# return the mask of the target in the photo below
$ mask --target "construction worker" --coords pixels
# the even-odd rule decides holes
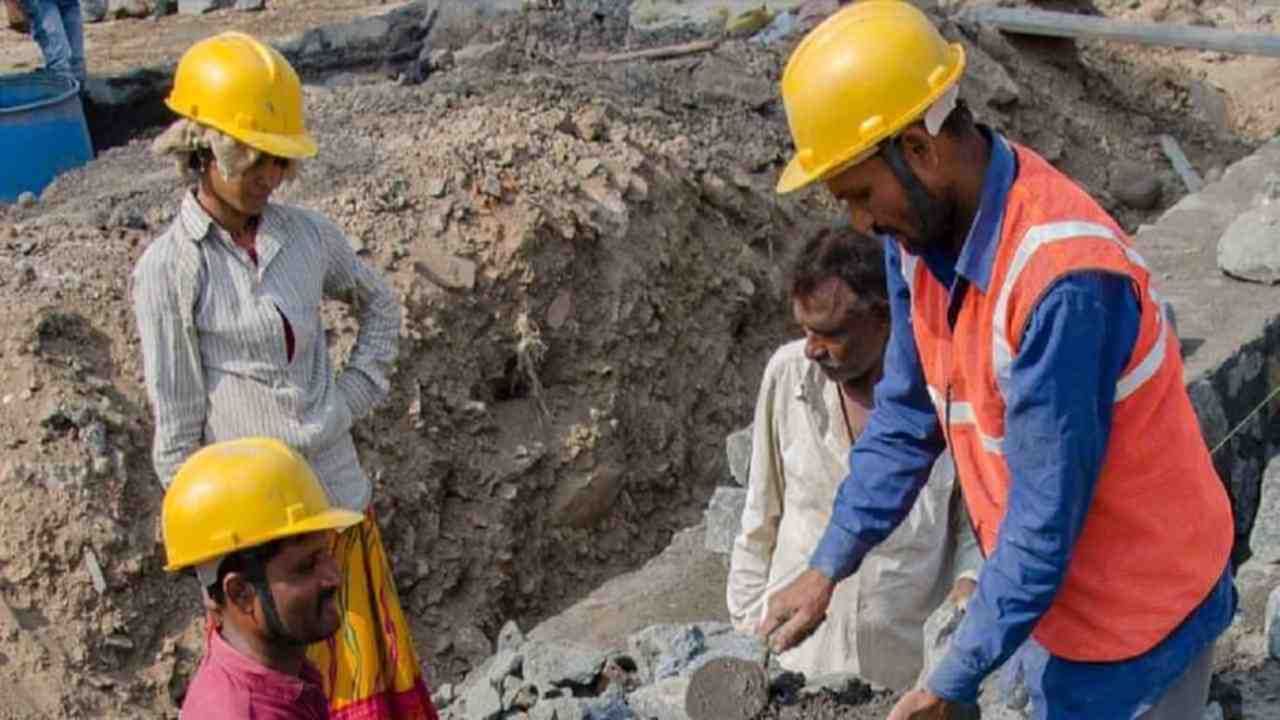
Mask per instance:
[[[228,720],[256,718],[276,720],[321,720],[330,716],[320,673],[306,658],[306,646],[332,637],[342,624],[336,599],[341,577],[331,552],[333,534],[362,522],[362,514],[331,506],[316,476],[303,458],[276,439],[248,438],[212,444],[193,454],[177,472],[163,499],[162,524],[168,571],[194,570],[203,588],[213,623],[203,661],[189,684],[181,712],[183,720]]]
[[[321,671],[334,717],[434,719],[432,706],[371,505],[373,485],[361,467],[351,436],[351,425],[387,397],[399,336],[401,308],[393,291],[378,273],[358,258],[341,229],[314,212],[271,202],[272,193],[318,150],[305,125],[301,82],[281,53],[243,33],[224,33],[196,43],[181,57],[167,105],[181,117],[153,142],[155,152],[174,158],[186,182],[175,221],[146,249],[133,274],[133,295],[148,393],[155,413],[154,465],[159,480],[167,485],[179,465],[205,443],[251,436],[279,437],[308,459],[334,505],[366,515],[363,522],[337,535],[333,552],[344,579],[340,600],[345,630],[310,649],[310,658]],[[340,373],[332,369],[321,310],[326,298],[350,304],[360,323],[357,338]]]
[[[839,483],[848,473],[849,448],[865,428],[872,406],[872,389],[880,378],[890,319],[882,250],[878,242],[847,226],[822,228],[805,241],[792,261],[787,282],[793,314],[805,337],[779,347],[766,366],[756,406],[746,503],[730,559],[726,602],[735,626],[750,633],[763,617],[767,597],[803,571],[826,526]],[[962,602],[972,591],[982,559],[959,498],[951,458],[944,453],[935,465],[918,503],[892,537],[867,556],[859,571],[837,586],[828,619],[803,642],[778,657],[784,668],[811,676],[850,672],[886,688],[907,689],[918,679],[924,659],[921,626],[943,601]]]
[[[863,0],[834,13],[796,46],[782,77],[782,94],[796,150],[777,187],[783,193],[820,181],[849,210],[854,226],[884,239],[892,321],[884,371],[868,425],[852,451],[850,471],[807,571],[773,597],[759,632],[772,632],[778,649],[791,647],[822,619],[836,584],[857,570],[864,556],[893,530],[912,506],[936,456],[949,447],[986,562],[950,649],[920,687],[902,697],[889,718],[942,718],[976,697],[980,681],[1014,654],[1038,718],[1199,718],[1206,702],[1214,640],[1230,624],[1237,601],[1229,565],[1233,536],[1231,509],[1184,387],[1179,343],[1162,311],[1152,275],[1120,227],[1084,191],[1034,152],[975,122],[956,95],[965,64],[962,46],[947,43],[922,11],[899,0]]]

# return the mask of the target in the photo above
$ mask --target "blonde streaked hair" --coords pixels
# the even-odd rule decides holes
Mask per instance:
[[[199,181],[199,163],[193,160],[203,152],[211,153],[216,161],[219,172],[224,180],[231,181],[239,178],[259,161],[263,153],[218,130],[182,117],[175,122],[153,141],[151,149],[155,154],[172,158],[182,179],[193,184]],[[285,181],[296,179],[300,165],[300,160],[288,159],[285,171]]]

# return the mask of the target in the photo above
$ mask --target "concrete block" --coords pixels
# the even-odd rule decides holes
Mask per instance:
[[[728,554],[732,549],[734,540],[741,526],[741,519],[746,500],[747,489],[722,486],[716,488],[704,513],[706,530],[706,546],[709,551]]]

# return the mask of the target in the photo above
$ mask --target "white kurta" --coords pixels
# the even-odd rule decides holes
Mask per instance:
[[[741,528],[732,552],[727,597],[731,618],[742,629],[751,628],[763,617],[767,597],[804,570],[828,523],[837,489],[848,474],[848,458],[852,442],[843,420],[838,389],[804,353],[803,339],[780,347],[765,370],[755,412],[748,492]],[[898,689],[914,685],[922,666],[922,626],[929,615],[945,598],[957,578],[976,577],[982,559],[960,499],[951,457],[945,453],[935,465],[930,479],[908,517],[886,541],[867,556],[858,572],[837,585],[826,621],[807,640],[778,658],[784,667],[810,675],[849,671],[880,685]]]

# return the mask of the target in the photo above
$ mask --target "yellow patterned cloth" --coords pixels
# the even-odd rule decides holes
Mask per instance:
[[[335,720],[437,720],[437,714],[422,676],[418,658],[400,602],[375,518],[370,510],[363,522],[336,536],[334,552],[343,580],[337,599],[344,621],[338,632],[331,638],[308,648],[308,658],[319,669],[330,704],[330,717]]]

